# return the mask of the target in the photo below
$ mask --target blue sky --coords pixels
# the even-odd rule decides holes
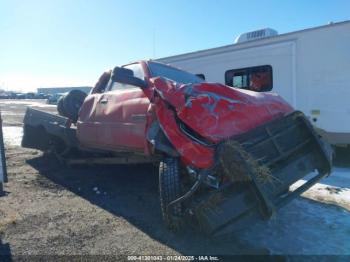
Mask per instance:
[[[262,1],[252,0],[246,1],[224,0],[158,0],[44,0],[23,1],[13,0],[0,0],[0,87],[8,89],[32,90],[38,87],[53,86],[93,85],[103,71],[114,66],[145,58],[156,58],[225,45],[233,43],[234,38],[241,33],[267,27],[275,28],[279,33],[283,33],[326,24],[330,21],[336,22],[350,19],[350,0],[327,0]]]

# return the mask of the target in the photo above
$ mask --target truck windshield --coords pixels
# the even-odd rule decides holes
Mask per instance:
[[[150,72],[152,77],[158,77],[158,76],[162,77],[167,78],[176,82],[183,83],[183,84],[194,83],[200,83],[204,82],[204,80],[197,76],[187,72],[168,66],[158,63],[153,62],[149,62],[148,65]]]

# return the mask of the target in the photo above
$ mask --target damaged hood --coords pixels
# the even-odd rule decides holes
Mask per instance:
[[[159,77],[151,79],[155,92],[159,95],[161,99],[171,106],[176,113],[178,120],[182,121],[189,130],[198,134],[211,142],[216,143],[228,138],[244,133],[266,122],[270,121],[294,110],[288,103],[275,93],[259,93],[251,91],[238,89],[215,83],[180,84],[164,78]]]

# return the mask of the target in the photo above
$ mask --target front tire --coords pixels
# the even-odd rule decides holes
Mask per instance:
[[[171,210],[167,210],[168,204],[181,196],[180,170],[179,165],[179,161],[177,158],[167,157],[160,163],[159,168],[159,184],[160,198],[161,208],[163,219],[167,227],[173,230],[177,230],[181,225],[182,208],[180,203],[176,204],[169,209]]]

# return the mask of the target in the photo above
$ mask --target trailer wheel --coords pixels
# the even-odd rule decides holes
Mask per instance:
[[[78,114],[81,107],[87,95],[82,91],[78,90],[72,90],[64,97],[63,102],[63,106],[66,116],[74,122],[77,122],[78,118]]]
[[[161,208],[163,219],[167,227],[172,230],[178,230],[181,225],[181,219],[182,211],[181,204],[177,204],[167,211],[168,204],[181,196],[180,172],[179,167],[179,160],[176,158],[169,157],[160,162],[159,168],[159,184],[160,198]]]

